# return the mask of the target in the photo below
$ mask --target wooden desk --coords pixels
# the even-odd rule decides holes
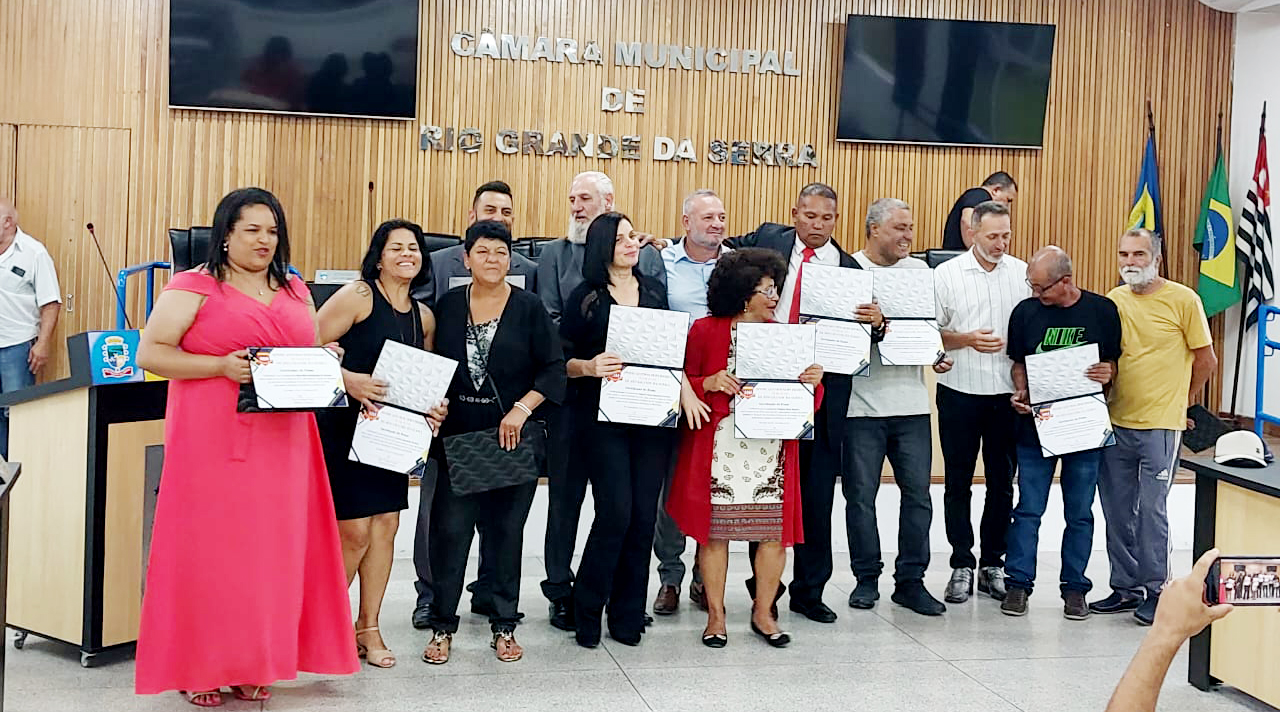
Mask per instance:
[[[1274,463],[1265,468],[1240,468],[1217,465],[1209,455],[1183,458],[1182,465],[1196,473],[1196,495],[1193,558],[1216,546],[1224,556],[1268,556],[1280,553],[1280,464]],[[1189,680],[1197,689],[1206,690],[1217,684],[1228,684],[1274,707],[1280,708],[1280,676],[1276,676],[1276,664],[1280,657],[1280,614],[1272,607],[1237,607],[1232,613],[1192,639],[1190,645]]]
[[[8,577],[7,624],[20,632],[14,646],[20,648],[28,632],[79,648],[82,664],[89,667],[99,653],[115,648],[126,648],[136,641],[142,596],[147,447],[163,443],[167,382],[157,381],[94,386],[67,379],[0,396],[0,405],[10,405],[10,454],[24,465],[23,483],[11,495]]]

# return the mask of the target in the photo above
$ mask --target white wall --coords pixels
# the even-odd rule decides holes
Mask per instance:
[[[1280,83],[1276,79],[1276,70],[1280,65],[1280,12],[1248,12],[1237,15],[1234,59],[1230,159],[1230,194],[1237,226],[1246,195],[1251,185],[1257,148],[1258,130],[1263,101],[1268,105],[1268,168],[1271,175],[1272,206],[1271,213],[1273,234],[1280,227],[1280,212],[1275,204],[1280,188],[1280,182],[1275,177],[1280,169]],[[1251,330],[1244,342],[1236,413],[1252,417],[1255,411],[1254,396],[1256,385],[1256,330]],[[1237,306],[1226,313],[1226,337],[1222,356],[1224,377],[1222,408],[1226,412],[1230,407],[1240,310]],[[1280,352],[1267,361],[1265,407],[1270,414],[1280,413]],[[1272,323],[1269,338],[1280,341],[1280,324]],[[1280,264],[1273,264],[1273,270],[1280,269]]]

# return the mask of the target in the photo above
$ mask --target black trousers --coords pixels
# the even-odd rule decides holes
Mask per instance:
[[[832,538],[831,523],[836,478],[841,468],[842,443],[832,442],[820,431],[812,441],[799,441],[802,517],[804,543],[795,545],[791,597],[793,601],[821,602],[824,589],[833,574]]]
[[[579,432],[575,432],[575,420],[588,425],[594,422],[594,411],[588,416],[583,408],[567,405],[553,410],[548,417],[548,512],[544,544],[545,580],[541,582],[542,593],[550,601],[560,601],[568,598],[572,593],[574,578],[572,563],[582,505],[585,498],[590,469],[580,448],[582,443]]]
[[[922,582],[930,557],[929,532],[932,516],[932,505],[929,492],[932,450],[930,416],[860,417],[846,419],[843,478],[852,573],[860,580],[878,578],[883,568],[876,513],[876,498],[886,456],[891,464],[895,481],[901,492],[899,519],[898,556],[895,563],[895,580],[898,584]]]
[[[598,626],[607,603],[610,630],[630,635],[642,633],[657,505],[669,459],[673,433],[664,428],[610,424],[595,424],[579,429],[586,442],[595,515],[583,552],[572,594],[578,628]]]
[[[430,471],[420,484],[420,500],[412,554],[416,575],[415,588],[417,595],[415,608],[432,605],[434,593],[430,565],[430,522],[436,487],[438,461],[433,457],[429,463]],[[492,586],[494,549],[491,538],[486,534],[486,522],[482,519],[475,522],[480,542],[480,554],[477,580],[471,586],[473,604],[487,605],[488,593]]]
[[[431,624],[434,630],[452,633],[457,631],[459,623],[457,611],[463,589],[465,570],[477,523],[483,519],[492,549],[490,561],[492,575],[487,593],[495,612],[489,617],[492,631],[513,630],[521,619],[518,611],[524,526],[536,491],[537,481],[464,496],[455,495],[450,487],[447,466],[441,465],[431,516],[430,560],[434,601]]]
[[[939,434],[945,474],[944,515],[947,538],[952,548],[950,563],[951,568],[1003,567],[1013,503],[1013,478],[1016,467],[1016,438],[1017,416],[1007,395],[971,395],[938,384],[936,399],[939,415]],[[971,519],[971,491],[979,446],[982,452],[986,482],[986,493],[980,527],[980,557],[976,560],[972,551],[975,542]]]

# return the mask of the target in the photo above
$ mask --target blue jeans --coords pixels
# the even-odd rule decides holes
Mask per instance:
[[[0,347],[0,392],[6,393],[34,386],[35,378],[29,369],[28,358],[31,347],[34,342],[29,341],[6,347]],[[0,456],[7,460],[9,455],[8,444],[9,420],[9,407],[2,407],[0,411]]]
[[[1060,588],[1062,592],[1075,591],[1086,593],[1091,590],[1092,584],[1085,574],[1092,547],[1094,524],[1092,508],[1101,460],[1101,451],[1096,449],[1050,458],[1043,457],[1039,446],[1029,446],[1020,443],[1017,447],[1018,469],[1018,502],[1013,512],[1008,537],[1008,552],[1006,558],[1007,587],[1032,590],[1035,577],[1037,549],[1041,520],[1047,506],[1054,471],[1059,460],[1062,464],[1060,478],[1066,526],[1062,538],[1061,553],[1062,559]]]

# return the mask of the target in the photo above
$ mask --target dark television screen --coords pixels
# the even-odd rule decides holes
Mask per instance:
[[[419,15],[419,0],[170,0],[169,104],[176,107],[282,112],[409,119],[415,116]]]
[[[837,128],[837,140],[1041,147],[1056,28],[1050,25],[852,15],[848,17]]]

